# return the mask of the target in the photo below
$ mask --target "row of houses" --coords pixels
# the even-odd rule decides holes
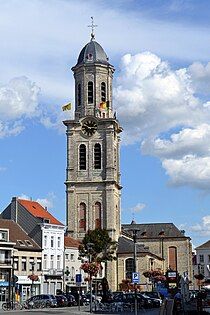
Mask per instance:
[[[79,242],[65,235],[65,226],[59,221],[37,202],[30,200],[24,200],[14,197],[9,205],[2,212],[0,216],[0,304],[11,297],[11,292],[15,292],[16,298],[22,301],[26,300],[32,295],[43,293],[55,294],[58,289],[64,290],[67,286],[69,290],[76,286],[75,275],[81,272],[80,267],[81,263],[78,259],[78,250]],[[85,281],[82,285],[86,286]]]

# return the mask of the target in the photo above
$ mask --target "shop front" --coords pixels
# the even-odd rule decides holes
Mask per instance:
[[[18,279],[16,289],[16,300],[23,302],[30,298],[32,296],[36,295],[41,294],[41,277],[38,278],[37,281],[33,281],[28,278],[28,276],[18,276]]]

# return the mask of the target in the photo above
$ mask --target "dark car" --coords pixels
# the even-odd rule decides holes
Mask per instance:
[[[68,300],[66,296],[62,295],[56,295],[55,297],[57,301],[57,306],[59,307],[63,307],[68,306]]]
[[[84,299],[82,295],[77,292],[71,292],[71,295],[73,295],[75,299],[76,303],[76,305],[79,305],[80,302],[80,306],[83,306],[84,304]]]
[[[42,305],[44,307],[57,307],[57,301],[54,295],[46,294],[40,294],[42,295],[37,295],[33,296],[29,299],[26,302],[26,304],[29,308],[38,307]]]
[[[77,303],[74,296],[73,295],[69,293],[65,293],[65,297],[67,298],[68,302],[68,306],[73,306],[77,305]]]
[[[152,303],[154,307],[160,307],[162,304],[162,300],[160,296],[159,292],[153,292],[145,291],[140,293],[145,297],[149,297],[147,298],[151,299]]]

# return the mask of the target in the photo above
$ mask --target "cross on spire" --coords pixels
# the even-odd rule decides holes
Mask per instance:
[[[90,26],[92,30],[91,35],[91,40],[95,39],[94,28],[98,27],[96,26],[99,26],[94,24],[94,20],[92,16],[91,18],[91,25],[88,25],[89,28]]]

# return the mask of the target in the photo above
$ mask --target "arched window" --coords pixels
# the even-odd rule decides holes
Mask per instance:
[[[82,170],[86,170],[86,146],[83,144],[81,144],[79,148],[79,169]]]
[[[126,258],[125,265],[125,273],[126,279],[130,279],[131,281],[132,277],[132,272],[134,272],[134,259],[132,258],[128,258],[127,260]]]
[[[169,268],[175,271],[177,270],[177,248],[173,246],[172,246],[170,247],[169,248]]]
[[[79,231],[82,232],[86,231],[86,204],[84,203],[80,203],[79,212]]]
[[[104,102],[106,101],[106,84],[107,83],[103,82],[101,84],[101,101]]]
[[[80,82],[77,86],[77,105],[80,106],[81,106],[81,86]]]
[[[88,104],[92,104],[93,102],[93,83],[94,82],[90,81],[88,83]]]
[[[101,228],[101,204],[100,202],[96,202],[95,205],[95,228]]]
[[[101,169],[101,145],[98,143],[96,143],[94,147],[94,168],[97,169]]]

